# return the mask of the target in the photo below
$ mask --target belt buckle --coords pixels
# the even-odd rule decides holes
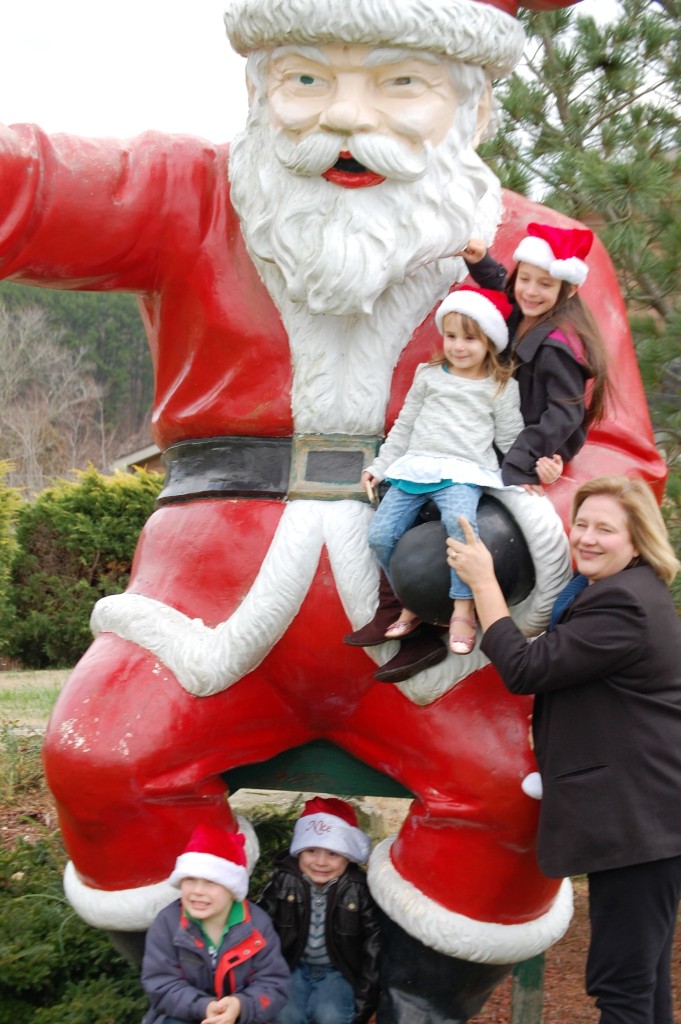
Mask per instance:
[[[294,435],[289,487],[287,499],[312,498],[319,500],[333,500],[350,499],[368,502],[368,497],[360,482],[362,470],[374,460],[382,439],[375,435],[356,435],[334,434],[329,435],[307,434]]]

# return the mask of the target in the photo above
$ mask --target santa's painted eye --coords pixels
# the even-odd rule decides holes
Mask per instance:
[[[284,74],[284,80],[289,89],[305,91],[309,89],[317,89],[322,88],[327,84],[323,76],[310,71],[292,70]]]

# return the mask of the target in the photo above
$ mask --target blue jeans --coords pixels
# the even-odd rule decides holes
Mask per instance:
[[[289,1002],[280,1013],[277,1019],[278,1024],[352,1024],[355,1016],[355,1002],[352,987],[339,971],[332,967],[314,967],[301,962],[291,972],[291,992]]]
[[[373,517],[368,534],[368,542],[389,579],[390,558],[399,539],[415,522],[422,507],[431,500],[438,506],[448,536],[464,541],[463,533],[458,520],[460,516],[465,516],[477,534],[477,507],[482,495],[482,487],[470,484],[455,484],[439,490],[418,494],[409,494],[394,486],[390,487]],[[450,570],[451,581],[449,595],[453,599],[472,599],[472,591],[458,576],[454,570]]]

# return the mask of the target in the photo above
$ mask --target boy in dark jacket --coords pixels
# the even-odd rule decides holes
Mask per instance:
[[[264,1024],[275,1019],[288,997],[291,976],[281,953],[279,941],[270,921],[261,909],[247,901],[248,879],[243,835],[228,833],[213,827],[197,825],[184,852],[178,858],[169,882],[180,889],[181,897],[159,913],[147,934],[142,969],[142,983],[151,1004],[142,1024],[236,1024]]]
[[[296,823],[289,851],[278,856],[272,875],[258,904],[269,914],[280,937],[283,953],[292,971],[291,999],[277,1019],[280,1024],[366,1024],[375,1009],[378,996],[378,957],[380,942],[377,908],[369,892],[365,872],[357,865],[369,859],[370,838],[359,829],[354,809],[341,799],[316,797],[306,802],[301,816]]]

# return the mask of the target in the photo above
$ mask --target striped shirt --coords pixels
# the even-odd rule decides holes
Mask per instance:
[[[303,962],[316,967],[331,966],[331,960],[326,946],[325,929],[328,895],[330,888],[337,883],[338,879],[334,878],[321,887],[310,881],[307,877],[303,876],[306,882],[310,887],[310,902],[311,906],[310,923],[306,946],[302,958]]]

